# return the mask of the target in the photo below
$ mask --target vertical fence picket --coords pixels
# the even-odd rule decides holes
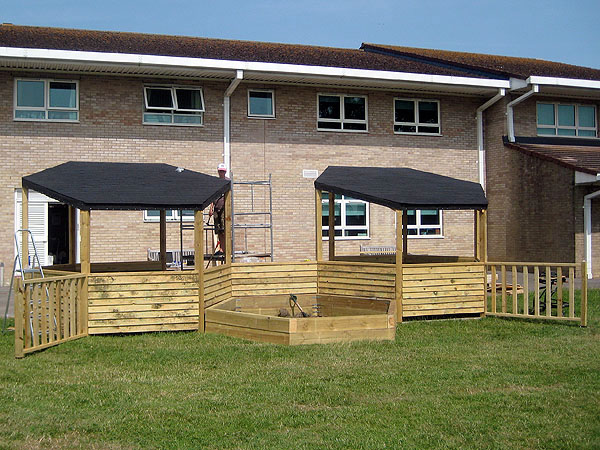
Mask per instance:
[[[77,334],[76,322],[75,319],[76,315],[75,306],[75,298],[77,290],[77,285],[79,284],[79,280],[74,280],[71,287],[68,299],[69,307],[69,336],[73,336],[73,335]]]
[[[55,333],[56,329],[55,305],[56,297],[56,290],[57,286],[55,281],[54,283],[49,283],[46,288],[48,293],[47,298],[48,296],[48,343],[52,343],[56,341]]]
[[[523,286],[523,307],[524,311],[523,311],[525,315],[529,315],[529,275],[528,266],[522,266]]]
[[[39,288],[39,284],[33,284],[31,291],[32,296],[33,312],[33,316],[32,321],[33,325],[32,340],[32,346],[36,346],[40,345],[39,327],[40,321],[40,313],[39,294],[38,296]]]
[[[563,307],[563,288],[562,273],[562,269],[561,267],[557,267],[557,279],[556,283],[557,287],[557,317],[562,317],[563,315],[562,309]]]
[[[503,263],[503,265],[501,265],[501,274],[502,282],[501,280],[502,286],[502,295],[501,293],[502,299],[502,313],[506,313],[507,311],[507,300],[506,289],[507,291],[506,282],[506,267]]]
[[[546,276],[545,283],[546,288],[545,292],[546,304],[546,316],[551,318],[552,312],[552,296],[551,267],[547,265],[545,270]]]
[[[535,306],[534,311],[534,315],[539,317],[540,313],[540,277],[539,268],[536,264],[536,266],[534,266],[534,275],[535,291],[534,289],[535,295],[534,304]]]
[[[496,266],[492,264],[491,269],[491,280],[490,284],[491,290],[491,311],[494,313],[498,312],[497,311],[496,298],[496,284],[497,280]]]
[[[33,323],[32,319],[33,315],[32,301],[31,300],[32,293],[31,293],[33,286],[29,284],[22,284],[22,297],[24,317],[24,330],[25,334],[24,343],[24,348],[32,347],[33,343],[32,330]]]
[[[581,320],[580,322],[581,326],[586,327],[587,325],[587,286],[588,282],[587,275],[587,264],[585,260],[581,265],[581,275],[582,279],[581,292],[581,310],[580,314]]]
[[[514,314],[518,314],[518,292],[517,288],[518,282],[518,274],[516,265],[514,265],[513,264],[511,273],[512,275],[512,313]]]
[[[569,271],[569,282],[568,280],[569,286],[569,317],[574,319],[575,315],[575,307],[574,290],[575,268],[570,266]]]

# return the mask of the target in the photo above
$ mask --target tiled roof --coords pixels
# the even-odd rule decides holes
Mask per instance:
[[[517,137],[516,142],[512,143],[505,138],[505,145],[535,157],[551,161],[565,167],[578,171],[595,175],[600,173],[600,142],[596,140],[586,139],[560,138],[521,138]]]
[[[455,76],[468,76],[462,71],[447,67],[441,67],[427,62],[409,61],[392,56],[366,52],[362,50],[299,45],[215,39],[108,31],[97,31],[2,24],[0,28],[0,46],[9,47],[119,53],[204,58],[226,60],[292,64],[414,73]],[[491,76],[477,75],[469,76],[483,78],[496,78]]]
[[[423,62],[437,63],[444,66],[448,65],[500,75],[509,76],[525,79],[532,75],[539,76],[593,80],[600,80],[600,70],[567,64],[531,58],[512,57],[495,55],[416,48],[397,46],[364,43],[361,47],[365,51],[399,56],[407,59]]]

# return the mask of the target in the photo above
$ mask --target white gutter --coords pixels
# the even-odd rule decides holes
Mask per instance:
[[[243,78],[243,70],[236,70],[236,77],[231,82],[224,95],[224,100],[223,104],[224,108],[224,151],[223,156],[227,171],[226,176],[231,178],[231,158],[230,135],[230,98],[233,93],[242,80]]]
[[[62,64],[77,64],[114,65],[144,67],[173,67],[194,69],[244,71],[290,74],[310,76],[326,76],[338,78],[352,78],[388,81],[402,81],[490,88],[510,88],[510,82],[505,80],[422,74],[400,72],[332,67],[289,64],[224,60],[199,58],[131,54],[59,50],[0,47],[0,59],[12,59],[48,63],[54,62]]]
[[[589,80],[566,78],[549,77],[537,76],[531,76],[526,80],[529,84],[538,85],[544,85],[564,87],[584,88],[591,89],[600,89],[600,81],[593,80]]]
[[[590,279],[592,278],[592,217],[591,200],[596,197],[600,195],[600,190],[584,196],[584,224],[585,246],[585,261],[587,261],[587,278]]]
[[[497,94],[482,105],[477,108],[477,134],[478,154],[479,182],[484,190],[486,189],[485,170],[485,154],[484,145],[483,122],[483,111],[487,109],[506,95],[506,89],[500,89]]]
[[[514,106],[520,103],[528,98],[532,95],[539,92],[539,85],[533,85],[531,90],[512,101],[507,104],[507,115],[508,137],[510,142],[515,142],[514,126],[513,107]]]

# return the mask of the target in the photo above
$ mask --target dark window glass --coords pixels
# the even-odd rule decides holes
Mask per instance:
[[[405,100],[395,100],[395,122],[403,122],[414,123],[415,121],[414,102]]]
[[[405,132],[412,133],[416,132],[416,126],[394,125],[394,131],[397,132]]]
[[[318,126],[319,128],[328,129],[341,129],[341,123],[339,122],[318,122]]]
[[[344,97],[344,118],[352,120],[366,120],[366,115],[365,98],[359,97]]]
[[[436,124],[438,123],[438,106],[437,102],[430,102],[420,101],[419,104],[419,123]]]
[[[366,124],[364,123],[344,123],[344,127],[343,128],[347,130],[366,130]]]
[[[336,119],[341,119],[340,108],[340,98],[337,96],[319,96],[319,118]],[[322,127],[325,128],[331,128],[329,127]]]
[[[176,89],[176,93],[177,99],[178,109],[193,110],[203,110],[202,99],[200,90],[182,89]]]
[[[418,131],[419,129],[419,133],[430,133],[435,134],[439,133],[439,127],[420,126],[419,125]]]
[[[147,95],[147,99],[149,108],[173,108],[173,104],[172,100],[171,89],[167,89],[147,88],[146,91]]]

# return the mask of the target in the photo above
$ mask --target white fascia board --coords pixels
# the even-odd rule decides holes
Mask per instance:
[[[420,83],[435,84],[458,85],[489,88],[509,88],[511,83],[507,80],[489,79],[399,72],[359,69],[274,63],[222,60],[199,58],[113,53],[93,52],[62,50],[0,47],[0,58],[10,58],[51,62],[70,63],[115,64],[143,66],[177,67],[195,69],[232,70],[235,77],[235,71],[240,70],[256,72],[298,74],[308,76],[322,76],[342,78],[375,79],[385,81],[406,81]]]
[[[600,89],[600,81],[578,79],[564,78],[552,77],[530,76],[526,81],[531,84],[546,85],[565,87],[585,88],[590,89]]]
[[[575,174],[575,183],[576,185],[581,184],[585,184],[594,183],[600,181],[600,174],[595,174],[595,175],[578,171],[576,171]]]

